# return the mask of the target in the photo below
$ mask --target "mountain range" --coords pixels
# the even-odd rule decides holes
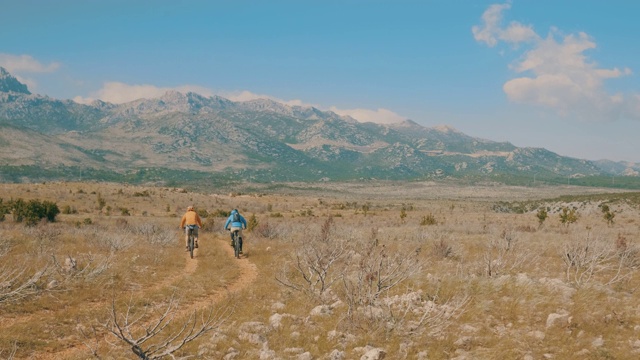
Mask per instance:
[[[312,107],[290,106],[267,99],[237,102],[216,96],[204,97],[194,93],[168,92],[158,98],[138,100],[122,104],[112,104],[97,100],[90,104],[80,104],[70,100],[60,100],[31,93],[27,87],[4,69],[0,69],[0,181],[31,181],[51,179],[78,179],[177,182],[193,180],[266,182],[273,181],[319,181],[377,179],[409,180],[450,178],[474,181],[576,183],[589,179],[618,177],[639,178],[640,166],[633,163],[606,161],[592,161],[562,156],[542,148],[521,148],[506,142],[496,142],[469,136],[448,126],[424,127],[410,120],[394,124],[361,123],[352,118]]]

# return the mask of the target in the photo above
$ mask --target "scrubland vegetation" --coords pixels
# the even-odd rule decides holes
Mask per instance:
[[[295,185],[223,193],[215,190],[198,193],[176,188],[144,187],[98,183],[50,183],[42,184],[0,184],[0,210],[5,215],[0,225],[0,359],[120,359],[124,358],[277,359],[633,359],[640,356],[639,265],[640,203],[638,194],[579,188],[454,187],[431,183],[381,184],[326,184],[305,188]],[[184,238],[177,226],[187,205],[194,205],[205,222],[195,260],[184,253]],[[251,224],[245,240],[245,258],[233,259],[228,234],[222,227],[230,209],[238,208]],[[55,205],[60,212],[31,221],[18,221],[15,203]]]

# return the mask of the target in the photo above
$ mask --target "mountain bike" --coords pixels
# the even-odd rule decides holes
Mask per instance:
[[[193,259],[194,255],[195,242],[194,238],[195,238],[193,230],[195,229],[195,227],[189,226],[187,226],[188,230],[188,248],[190,255],[191,259]]]
[[[234,252],[235,258],[239,259],[240,257],[242,244],[238,236],[239,231],[238,230],[234,230],[233,232],[232,230],[232,239],[234,250]]]

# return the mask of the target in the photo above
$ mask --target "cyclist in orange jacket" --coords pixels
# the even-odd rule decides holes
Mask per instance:
[[[194,209],[195,208],[191,205],[187,207],[187,212],[183,216],[180,225],[180,229],[185,228],[185,237],[186,251],[189,251],[188,244],[189,234],[192,233],[193,234],[195,243],[194,248],[198,248],[198,229],[203,227],[201,218]]]

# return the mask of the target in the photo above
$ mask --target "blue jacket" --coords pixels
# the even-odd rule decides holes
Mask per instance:
[[[245,229],[247,228],[247,224],[246,219],[235,210],[233,210],[230,215],[228,219],[226,221],[224,227],[225,230],[231,227],[236,227]],[[235,213],[238,213],[240,222],[234,222],[233,219]]]

